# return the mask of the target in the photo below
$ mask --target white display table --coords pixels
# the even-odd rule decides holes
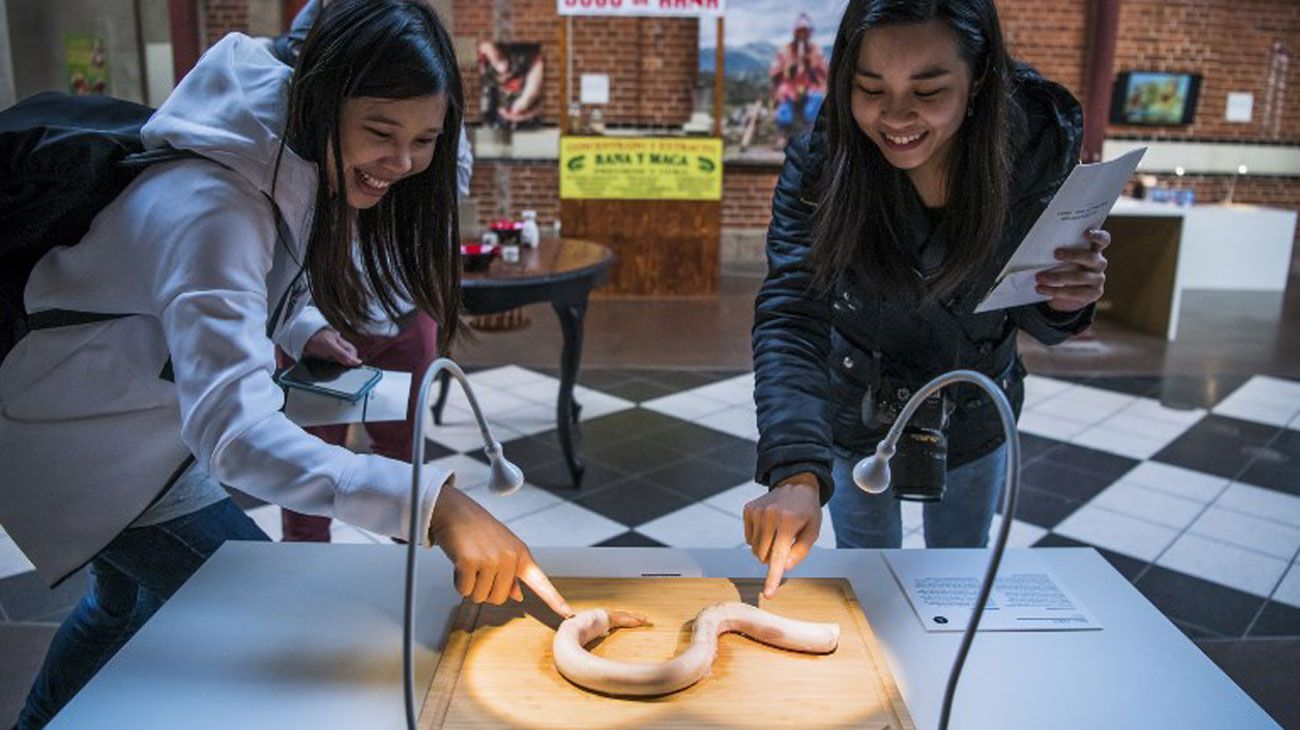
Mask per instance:
[[[400,667],[403,550],[400,546],[230,543],[221,548],[60,714],[49,728],[214,728],[400,728],[404,726]],[[1097,632],[981,632],[974,643],[954,706],[953,729],[1010,728],[1067,730],[1276,728],[1274,721],[1092,549],[1034,548],[1105,628]],[[794,576],[849,578],[919,729],[934,728],[949,666],[961,636],[925,632],[877,550],[815,550]],[[638,576],[643,573],[756,578],[764,572],[748,551],[651,548],[536,549],[539,563],[553,576]],[[451,565],[436,551],[424,551],[421,571],[417,694],[430,684],[436,644],[460,599],[451,588]],[[736,727],[744,727],[745,708],[737,708]],[[797,704],[797,696],[773,700]]]
[[[1297,212],[1252,206],[1197,205],[1186,208],[1121,198],[1112,210],[1104,226],[1112,235],[1112,245],[1106,252],[1109,262],[1105,295],[1099,304],[1099,313],[1169,340],[1176,340],[1182,291],[1190,289],[1284,292],[1290,270]]]

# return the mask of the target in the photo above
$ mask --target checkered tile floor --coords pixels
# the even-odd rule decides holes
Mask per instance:
[[[1058,379],[1030,376],[1021,428],[1024,451],[1021,504],[1010,537],[1016,546],[1094,546],[1172,620],[1192,637],[1300,636],[1300,382],[1267,377]],[[531,545],[739,547],[743,540],[741,509],[764,490],[752,481],[756,438],[751,373],[683,371],[591,371],[583,374],[576,392],[583,424],[582,456],[588,465],[584,488],[572,490],[554,427],[556,374],[511,366],[475,372],[470,377],[481,405],[510,458],[522,467],[528,482],[520,492],[503,499],[482,488],[488,472],[479,452],[481,444],[463,395],[453,388],[442,426],[430,430],[429,459],[455,468],[461,485]],[[47,596],[11,540],[0,534],[0,619],[58,620],[60,594]],[[922,545],[920,509],[904,503],[905,548]],[[273,537],[280,533],[277,507],[256,507],[249,511]],[[342,543],[383,539],[336,522],[333,537]],[[829,516],[819,546],[834,548]],[[81,591],[76,585],[62,589],[65,603]]]

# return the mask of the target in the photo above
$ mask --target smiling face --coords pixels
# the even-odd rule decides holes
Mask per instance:
[[[406,99],[386,99],[367,97],[356,97],[345,100],[342,109],[339,132],[343,151],[342,158],[345,194],[348,205],[354,209],[366,209],[378,203],[396,181],[424,171],[430,165],[438,138],[442,131],[447,109],[447,97],[440,94]],[[331,162],[328,172],[331,189],[338,191],[335,166]]]
[[[965,118],[972,91],[972,70],[959,54],[956,35],[943,21],[933,20],[921,24],[889,25],[867,30],[859,46],[852,95],[852,111],[859,128],[879,149],[892,166],[907,171],[924,196],[925,188],[944,180],[953,139]]]

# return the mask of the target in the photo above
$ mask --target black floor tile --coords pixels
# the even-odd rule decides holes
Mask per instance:
[[[1044,457],[1039,463],[1047,462],[1055,466],[1066,467],[1096,475],[1105,479],[1111,484],[1140,463],[1139,460],[1099,450],[1067,443],[1063,443]]]
[[[740,448],[744,443],[752,446],[754,442],[681,420],[675,424],[654,434],[653,440],[664,446],[675,450],[685,455],[701,456],[730,447]]]
[[[1268,447],[1247,448],[1256,458],[1239,478],[1242,482],[1300,496],[1300,432],[1288,430],[1284,430]]]
[[[1249,637],[1295,637],[1300,638],[1300,609],[1292,606],[1275,601],[1269,601],[1249,631]]]
[[[425,441],[425,450],[424,457],[425,463],[458,453],[456,451],[436,442],[426,438]]]
[[[1079,503],[1088,501],[1114,482],[1112,478],[1058,464],[1048,458],[1044,458],[1021,469],[1021,481],[1023,486],[1056,494]]]
[[[1094,387],[1135,396],[1146,397],[1152,397],[1160,391],[1162,379],[1160,376],[1135,376],[1103,375],[1083,379],[1065,378],[1069,380]]]
[[[634,438],[649,436],[680,425],[689,425],[688,422],[653,411],[638,407],[621,411],[582,422],[581,426],[584,449],[599,449]],[[556,439],[555,432],[549,432],[551,438]]]
[[[757,454],[757,443],[742,439],[737,439],[736,442],[730,443],[712,451],[706,452],[703,457],[708,459],[753,476],[756,470]]]
[[[577,378],[577,384],[607,393],[610,388],[635,379],[636,375],[635,371],[625,369],[605,368],[580,369]]]
[[[1161,403],[1169,407],[1194,408],[1212,408],[1250,379],[1249,375],[1223,374],[1198,376],[1166,376],[1163,380],[1157,397]]]
[[[629,475],[636,475],[662,468],[685,457],[680,452],[660,444],[650,435],[620,442],[596,450],[584,449],[584,457],[589,462],[598,462]]]
[[[1153,460],[1220,476],[1235,478],[1249,464],[1257,458],[1258,448],[1269,446],[1281,429],[1277,427],[1214,415],[1208,415],[1154,456]]]
[[[47,616],[70,609],[78,603],[90,584],[89,570],[84,568],[51,590],[34,570],[0,580],[0,601],[9,620],[17,622],[36,621],[45,621]]]
[[[627,474],[602,463],[583,460],[586,467],[581,485],[576,488],[567,463],[562,460],[531,470],[524,470],[526,482],[561,496],[572,499],[580,495],[602,489],[628,478]]]
[[[575,502],[593,511],[630,527],[642,524],[692,504],[691,500],[675,492],[671,492],[647,481],[636,479],[630,479],[576,498]]]
[[[1026,487],[1021,489],[1016,508],[1015,518],[1042,527],[1050,529],[1061,523],[1064,519],[1081,507],[1083,503],[1048,491]]]
[[[742,375],[746,371],[715,370],[646,370],[640,372],[639,376],[646,380],[660,385],[675,393],[700,387]]]
[[[1099,553],[1118,572],[1131,582],[1138,577],[1150,565],[1145,562],[1128,556],[1082,542],[1054,533],[1050,533],[1035,543],[1034,547],[1091,547]]]
[[[1058,441],[1029,433],[1021,431],[1019,435],[1021,447],[1021,461],[1022,467],[1039,459],[1051,453],[1060,446],[1065,445],[1065,442]]]
[[[621,534],[597,544],[596,547],[664,547],[665,545],[646,536],[636,531],[630,531]]]
[[[1186,636],[1194,641],[1212,639],[1223,639],[1228,638],[1217,634],[1202,627],[1176,619],[1171,619],[1171,622]]]
[[[1239,637],[1244,635],[1265,599],[1218,584],[1181,573],[1153,564],[1136,583],[1137,588],[1168,617],[1199,626],[1224,636]]]
[[[503,452],[508,459],[527,474],[563,460],[563,453],[556,439],[539,436],[518,438],[502,444]],[[475,449],[467,453],[468,456],[485,464],[490,461],[482,449]]]
[[[706,456],[684,460],[655,471],[645,474],[642,478],[661,487],[680,494],[694,500],[706,499],[752,479],[752,473],[745,473],[713,460]]]
[[[1197,646],[1283,728],[1293,729],[1300,728],[1300,693],[1297,689],[1297,679],[1300,675],[1300,638],[1273,639],[1219,640],[1198,641]]]
[[[614,385],[598,389],[604,393],[638,403],[644,402],[672,394],[676,391],[658,384],[637,378]]]

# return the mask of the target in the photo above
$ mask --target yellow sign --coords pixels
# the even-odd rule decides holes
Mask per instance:
[[[561,137],[560,198],[567,199],[720,200],[722,193],[722,143],[721,139],[584,137]]]

